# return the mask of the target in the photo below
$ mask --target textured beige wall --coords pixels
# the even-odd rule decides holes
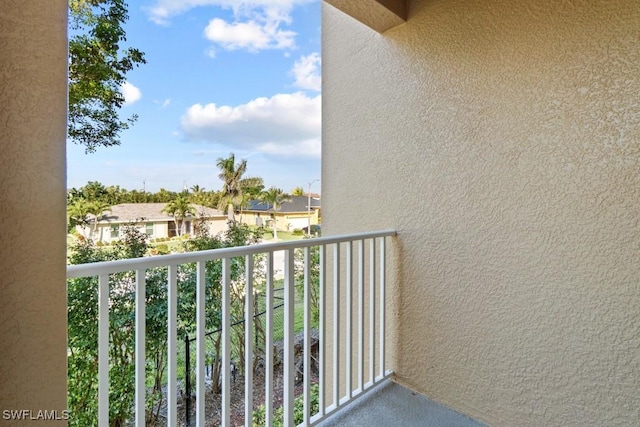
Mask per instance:
[[[323,9],[323,227],[326,234],[396,228],[399,266],[390,276],[398,279],[390,299],[399,303],[391,315],[399,321],[394,332],[397,358],[393,366],[400,382],[460,411],[496,426],[583,425],[637,425],[640,415],[640,4],[636,0],[562,1],[487,0],[482,2],[432,0],[409,2],[408,22],[381,36],[326,4]]]
[[[59,418],[66,407],[66,349],[65,196],[66,74],[67,49],[66,32],[66,0],[35,1],[3,0],[0,5],[0,221],[2,225],[0,257],[0,425],[66,425],[65,421],[7,421],[5,410],[57,410]]]

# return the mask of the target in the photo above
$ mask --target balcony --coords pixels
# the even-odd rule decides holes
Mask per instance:
[[[284,425],[316,425],[322,422],[332,426],[342,417],[341,410],[359,399],[361,406],[388,404],[407,390],[387,383],[393,372],[387,357],[387,340],[391,331],[387,324],[386,271],[388,261],[388,244],[395,234],[393,230],[320,238],[70,266],[67,270],[67,278],[97,281],[97,302],[98,426],[109,426],[110,390],[110,315],[123,283],[130,288],[135,329],[135,392],[133,414],[136,426],[146,426],[149,389],[147,344],[148,306],[153,296],[146,289],[148,281],[162,274],[161,287],[166,294],[166,342],[167,372],[163,384],[167,401],[161,416],[170,427],[187,422],[198,426],[211,425],[211,411],[219,414],[215,422],[225,425],[235,425],[238,419],[232,408],[237,408],[237,402],[231,402],[231,387],[236,375],[233,362],[243,350],[244,366],[238,366],[244,385],[244,401],[254,405],[244,405],[244,425],[254,425],[254,408],[262,406],[265,425],[271,425],[280,400]],[[185,275],[181,268],[188,265],[195,272],[192,283],[195,311],[192,323],[193,336],[185,341],[179,336],[178,301],[190,298],[180,294]],[[221,289],[220,320],[220,355],[211,354],[211,346],[207,346],[211,314],[207,295],[214,285]],[[220,408],[211,408],[206,398],[211,386],[211,357],[220,362]],[[191,356],[180,357],[190,341],[195,341],[195,368],[188,367]],[[191,412],[190,377],[184,372],[195,372],[195,412]],[[426,399],[418,397],[413,410],[397,416],[412,416],[425,408]],[[276,330],[281,330],[282,361],[273,350]],[[273,314],[281,301],[284,313],[283,325],[278,325]],[[232,328],[244,328],[244,342],[239,347]],[[302,351],[294,354],[296,331],[303,336]],[[256,390],[254,376],[259,369],[265,390]],[[303,409],[302,419],[293,419],[296,398]],[[220,268],[219,283],[212,284],[209,270]],[[311,349],[311,335],[317,327],[317,356]],[[312,409],[312,382],[317,382],[317,405]],[[274,295],[276,283],[282,277],[282,298]],[[281,380],[282,396],[278,396],[273,387]],[[313,301],[317,302],[315,325],[313,329]],[[257,315],[265,326],[256,329]],[[314,267],[311,257],[313,252],[319,260]],[[296,328],[296,320],[301,318],[303,325]],[[238,311],[243,313],[243,319],[236,319]],[[265,397],[261,400],[253,398],[259,394]],[[281,366],[281,373],[276,372],[276,366]]]

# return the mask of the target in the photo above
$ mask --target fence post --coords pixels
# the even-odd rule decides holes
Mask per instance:
[[[190,340],[188,335],[185,335],[185,387],[186,391],[185,402],[185,413],[186,425],[189,426],[190,424],[190,411],[191,395],[190,372]]]

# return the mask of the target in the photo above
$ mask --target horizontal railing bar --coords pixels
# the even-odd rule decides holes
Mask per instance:
[[[124,272],[139,269],[163,267],[172,264],[182,264],[221,259],[268,252],[326,245],[355,240],[377,238],[396,235],[396,230],[385,230],[381,231],[358,233],[283,242],[261,244],[175,254],[153,256],[149,257],[73,265],[67,266],[67,279]]]

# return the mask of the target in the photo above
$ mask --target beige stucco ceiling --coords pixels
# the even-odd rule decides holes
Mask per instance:
[[[325,2],[333,6],[378,32],[382,33],[405,22],[406,18],[406,0],[361,0],[357,1],[349,0],[325,0]]]

